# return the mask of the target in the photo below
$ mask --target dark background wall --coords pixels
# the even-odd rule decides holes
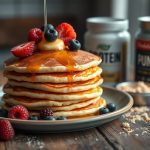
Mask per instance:
[[[77,31],[78,38],[83,46],[83,36],[86,30],[86,18],[94,16],[109,16],[121,18],[128,18],[130,22],[130,28],[129,30],[132,35],[132,40],[133,40],[135,32],[138,28],[137,17],[146,15],[150,15],[150,0],[47,0],[48,16],[48,23],[54,24],[55,26],[61,22],[64,21],[71,23]],[[43,0],[0,0],[0,49],[8,48],[25,41],[27,38],[27,33],[30,28],[35,27],[40,27],[43,23]]]
[[[30,28],[35,27],[40,27],[43,23],[43,0],[0,0],[0,49],[7,47],[10,47],[18,43],[20,43],[26,40],[27,33]],[[56,25],[63,21],[71,23],[77,31],[78,38],[83,44],[83,35],[86,29],[86,18],[93,16],[110,16],[110,12],[111,0],[101,0],[103,1],[97,0],[47,0],[48,16],[48,23],[52,23],[52,24]]]

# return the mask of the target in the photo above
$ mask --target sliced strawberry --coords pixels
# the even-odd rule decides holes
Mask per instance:
[[[28,33],[28,41],[35,41],[37,43],[41,41],[42,39],[42,30],[38,28],[35,28],[31,29]]]
[[[76,31],[75,33],[74,29],[70,24],[66,23],[62,23],[56,27],[56,29],[58,32],[58,38],[62,39],[64,41],[65,45],[68,45],[68,42],[73,39],[76,39]]]
[[[24,43],[15,47],[11,49],[12,54],[16,56],[17,57],[26,57],[33,54],[33,53],[35,49],[36,44],[35,43],[33,40],[32,42],[30,42]]]

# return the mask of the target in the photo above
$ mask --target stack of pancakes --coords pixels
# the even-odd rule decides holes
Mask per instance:
[[[100,75],[103,70],[98,66],[101,62],[101,58],[93,54],[80,50],[75,52],[64,50],[61,51],[52,51],[38,52],[28,57],[20,59],[10,59],[5,62],[5,69],[4,73],[8,80],[7,84],[4,86],[4,90],[5,94],[3,97],[4,104],[3,108],[8,109],[15,105],[23,105],[29,110],[30,114],[39,114],[40,110],[46,108],[50,108],[54,111],[54,116],[64,116],[68,118],[79,117],[93,115],[97,114],[99,109],[106,105],[106,101],[101,98],[102,88],[98,85],[102,84],[103,80]]]

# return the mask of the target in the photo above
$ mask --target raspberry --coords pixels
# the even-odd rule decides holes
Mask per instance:
[[[24,43],[15,47],[11,49],[11,51],[13,54],[14,55],[17,57],[26,57],[30,55],[32,55],[33,51],[34,53],[35,47],[35,42],[31,41],[33,42],[30,42]]]
[[[17,106],[14,106],[9,110],[8,115],[9,118],[16,119],[28,120],[29,116],[29,112],[28,111],[25,107],[20,105],[15,105]]]
[[[28,33],[28,41],[35,41],[35,43],[39,43],[42,39],[42,30],[38,28],[35,28],[31,29]]]
[[[47,108],[40,111],[40,117],[43,118],[47,117],[48,116],[53,116],[53,111],[49,108]]]
[[[14,130],[12,126],[8,120],[0,120],[0,139],[3,140],[9,140],[13,138],[15,134]]]
[[[71,25],[67,23],[62,23],[56,27],[56,29],[58,32],[58,37],[64,41],[65,45],[68,45],[68,42],[71,40],[76,39],[76,33]]]

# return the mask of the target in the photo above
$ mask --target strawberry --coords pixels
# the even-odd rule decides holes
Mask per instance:
[[[8,120],[0,120],[0,140],[9,140],[13,138],[15,134],[14,130],[12,126]]]
[[[31,29],[28,33],[28,41],[35,41],[35,43],[39,43],[42,39],[42,30],[38,28],[35,28]]]
[[[58,38],[62,39],[64,41],[65,45],[68,45],[68,42],[71,40],[76,39],[76,31],[75,33],[74,29],[70,24],[66,23],[62,23],[56,27],[56,29],[58,33]]]
[[[29,112],[28,111],[25,107],[20,105],[15,105],[17,106],[13,106],[9,111],[8,114],[8,118],[17,119],[28,120],[29,116]]]
[[[31,42],[24,43],[15,47],[11,49],[12,54],[16,56],[17,57],[26,57],[30,55],[32,55],[33,51],[34,53],[35,47],[36,46],[34,41],[33,41]]]

